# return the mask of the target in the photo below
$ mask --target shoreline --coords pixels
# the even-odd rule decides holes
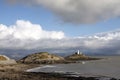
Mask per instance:
[[[4,65],[6,66],[0,65],[0,80],[120,80],[118,79],[113,78],[102,76],[96,76],[88,75],[90,76],[86,75],[78,74],[78,76],[74,76],[76,75],[73,73],[67,72],[69,73],[61,73],[55,72],[53,73],[49,72],[51,73],[47,72],[24,72],[27,70],[33,68],[38,67],[41,65],[39,64],[18,64],[14,65]]]
[[[0,80],[117,80],[119,79],[112,78],[101,76],[95,76],[97,77],[93,76],[89,77],[83,76],[77,76],[79,77],[73,76],[68,76],[64,74],[55,73],[51,73],[37,72],[7,72],[7,75],[6,73],[2,73],[2,75],[0,71],[1,76],[0,74]]]
[[[105,59],[103,58],[87,58],[89,59],[75,60],[67,60],[51,61],[47,62],[47,61],[39,63],[38,62],[36,63],[22,63],[18,61],[17,64],[9,65],[0,65],[0,80],[120,80],[120,79],[112,78],[111,77],[94,75],[83,74],[71,72],[55,72],[57,71],[53,72],[30,72],[32,71],[28,72],[30,71],[27,72],[27,70],[35,68],[44,66],[48,65],[57,64],[66,64],[75,63],[79,63],[83,64],[80,62],[85,61],[91,61]]]

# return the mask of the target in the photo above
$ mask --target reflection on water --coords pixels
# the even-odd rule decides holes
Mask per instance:
[[[98,75],[108,76],[118,78],[120,78],[120,56],[110,56],[108,57],[109,56],[103,58],[107,58],[105,59],[94,61],[88,61],[80,63],[63,64],[51,65],[49,67],[49,65],[36,68],[29,70],[27,71],[38,72],[74,72],[82,74]]]

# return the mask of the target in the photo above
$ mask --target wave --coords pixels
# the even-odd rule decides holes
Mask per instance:
[[[46,66],[42,66],[30,69],[26,70],[26,72],[39,72],[40,69],[47,68],[53,68],[57,66],[48,65],[44,65]]]

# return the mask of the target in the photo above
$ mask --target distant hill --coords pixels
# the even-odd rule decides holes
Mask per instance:
[[[41,52],[37,53],[31,54],[25,57],[20,60],[19,61],[19,62],[26,63],[48,63],[46,64],[50,63],[54,63],[56,61],[60,61],[64,60],[64,58],[53,54],[49,54],[48,52]]]

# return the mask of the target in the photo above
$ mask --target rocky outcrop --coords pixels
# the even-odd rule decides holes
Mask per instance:
[[[94,58],[86,56],[83,54],[75,54],[77,53],[70,55],[64,58],[67,60],[99,60],[101,58]]]
[[[31,54],[27,56],[20,60],[19,61],[19,62],[26,63],[47,63],[45,64],[53,63],[57,61],[61,61],[65,59],[61,57],[53,54],[49,54],[48,52],[40,52],[38,53]]]
[[[10,58],[4,55],[0,55],[0,65],[5,65],[12,64],[16,64],[16,61],[14,59],[10,59]]]
[[[10,59],[8,57],[4,55],[0,55],[0,61],[5,61]]]

